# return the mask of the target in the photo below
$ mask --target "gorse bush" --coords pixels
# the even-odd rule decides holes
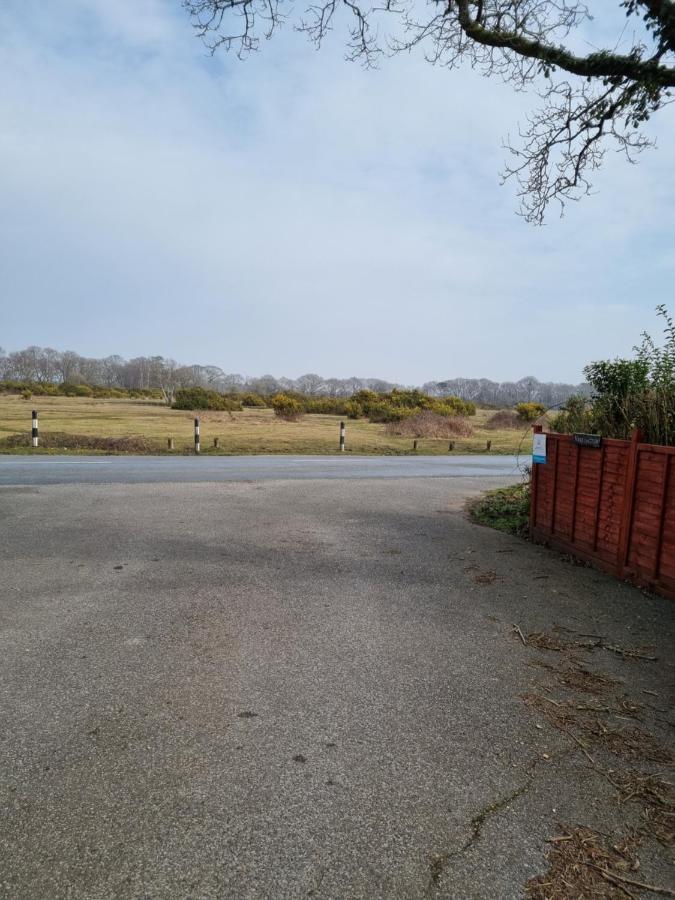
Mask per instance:
[[[369,418],[371,422],[384,423],[396,422],[426,410],[433,412],[440,416],[473,416],[477,410],[475,404],[454,396],[436,399],[416,389],[409,390],[395,389],[387,393],[378,393],[368,390],[362,390],[354,393],[348,402],[351,406],[345,405],[345,414],[355,419],[362,415]]]
[[[579,397],[570,398],[552,424],[555,429],[566,433],[577,432],[597,433],[609,437],[628,439],[635,428],[641,431],[646,442],[667,445],[675,444],[675,325],[662,304],[656,311],[665,321],[663,346],[657,346],[649,334],[643,333],[641,344],[635,348],[636,357],[632,359],[619,359],[593,362],[583,370],[592,390],[590,401]]]
[[[264,408],[268,406],[268,401],[263,397],[260,394],[248,392],[240,395],[238,397],[243,407]]]
[[[276,416],[287,421],[296,421],[301,418],[304,410],[302,404],[296,398],[285,394],[281,393],[274,396],[270,402],[270,404]]]
[[[161,391],[156,389],[132,389],[103,387],[81,383],[62,383],[6,380],[0,382],[0,393],[17,393],[22,394],[28,391],[34,396],[60,397],[58,396],[106,399],[161,399]]]
[[[541,404],[536,402],[521,402],[516,405],[515,410],[520,421],[525,423],[534,421],[542,416],[546,411],[545,407]]]
[[[242,405],[240,401],[232,399],[214,390],[209,390],[199,387],[181,389],[176,392],[173,408],[181,410],[204,410],[227,411],[241,411]]]

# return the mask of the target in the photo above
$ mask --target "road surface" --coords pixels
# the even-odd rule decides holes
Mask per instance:
[[[619,697],[637,701],[643,727],[666,741],[669,729],[652,718],[668,719],[665,685],[672,680],[674,606],[532,545],[467,522],[462,504],[483,487],[513,481],[506,459],[221,459],[2,459],[0,497],[0,897],[15,900],[173,900],[177,898],[267,900],[381,898],[483,900],[521,898],[525,881],[546,870],[547,839],[560,834],[561,823],[583,824],[619,839],[643,820],[638,803],[618,804],[616,791],[569,739],[521,699],[531,691],[561,697],[553,671],[561,655],[524,646],[513,630],[602,635],[611,646],[652,646],[657,663],[600,651],[582,662],[615,678]],[[645,842],[638,880],[668,885],[668,870],[655,842]],[[169,483],[41,484],[39,479],[83,480],[163,480]],[[598,765],[615,771],[622,762],[592,749]],[[179,471],[210,483],[170,483]],[[632,759],[630,765],[664,773],[663,765]],[[575,704],[621,702],[590,695]],[[480,470],[480,477],[459,474],[461,465]]]
[[[509,477],[514,481],[519,480],[518,459],[512,456],[484,456],[472,455],[447,457],[342,456],[338,457],[304,456],[168,457],[134,456],[0,456],[0,485],[24,485],[76,483],[185,483],[273,479],[387,478],[447,477],[487,479]]]

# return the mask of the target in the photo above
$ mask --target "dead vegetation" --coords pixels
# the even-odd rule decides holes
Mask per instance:
[[[514,410],[505,410],[496,411],[486,422],[486,428],[492,430],[504,429],[523,430],[529,429],[530,425],[522,421]]]
[[[443,416],[428,410],[426,410],[418,414],[405,418],[400,421],[388,423],[385,427],[385,434],[415,438],[441,438],[468,437],[473,434],[474,428],[464,416]]]
[[[558,626],[551,631],[524,633],[517,624],[512,629],[522,644],[540,653],[528,663],[546,674],[550,680],[540,686],[540,692],[525,693],[522,698],[531,709],[574,742],[593,770],[616,790],[617,812],[626,803],[640,806],[639,824],[631,829],[630,839],[611,846],[594,831],[584,827],[566,828],[563,834],[553,839],[548,872],[531,880],[525,888],[529,896],[538,900],[571,900],[583,897],[638,897],[646,891],[675,897],[675,891],[646,883],[638,876],[639,862],[636,850],[645,839],[653,838],[666,848],[675,842],[675,796],[672,783],[661,771],[642,771],[635,765],[669,767],[673,762],[673,753],[644,726],[648,711],[644,705],[636,702],[619,687],[620,682],[605,673],[588,669],[583,655],[599,650],[607,651],[629,662],[656,660],[651,647],[623,647],[608,643],[599,635],[578,634]],[[620,768],[603,761],[611,756],[631,765]],[[552,687],[551,680],[558,685],[558,692]],[[546,659],[544,653],[557,654]]]
[[[547,872],[530,880],[526,886],[526,893],[533,900],[579,900],[583,898],[604,898],[610,900],[617,898],[633,898],[644,891],[675,897],[675,891],[645,882],[639,876],[640,863],[634,851],[640,842],[639,838],[630,836],[612,844],[608,838],[588,828],[561,826],[561,833],[550,839],[551,849],[548,855],[549,868]]]
[[[140,454],[155,453],[159,450],[156,444],[142,436],[134,435],[114,437],[102,437],[89,435],[71,434],[64,432],[40,432],[40,446],[45,449],[82,451],[87,450],[101,451],[111,453],[136,453]],[[31,436],[29,432],[10,435],[3,439],[2,444],[6,449],[30,447],[31,443]]]

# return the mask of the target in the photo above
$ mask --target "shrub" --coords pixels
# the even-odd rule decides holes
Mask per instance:
[[[31,399],[33,395],[31,391],[27,389],[25,389],[21,391],[21,395],[22,399],[27,400]]]
[[[301,403],[296,398],[280,392],[271,399],[270,404],[276,416],[287,421],[296,421],[300,419],[303,413],[303,408]]]
[[[414,414],[414,410],[400,406],[394,406],[384,401],[369,404],[366,410],[366,414],[371,422],[376,423],[383,423],[398,422],[410,415]]]
[[[473,520],[496,529],[520,536],[526,536],[529,530],[530,488],[529,482],[488,492],[470,506],[470,514]]]
[[[551,419],[551,426],[554,431],[562,433],[572,433],[576,432],[587,433],[592,433],[595,429],[591,404],[584,398],[580,396],[574,396],[569,398],[558,414]]]
[[[243,408],[241,402],[233,400],[214,390],[209,390],[199,387],[180,389],[176,392],[173,408],[181,410],[206,410],[229,411],[239,411]]]
[[[358,419],[364,417],[364,412],[362,406],[357,401],[350,400],[345,403],[345,413],[349,419]]]
[[[465,401],[458,397],[454,396],[450,396],[439,400],[432,401],[430,408],[439,415],[450,416],[473,416],[476,412],[476,404],[470,401]]]
[[[326,397],[308,398],[297,396],[296,398],[303,408],[304,412],[312,414],[337,415],[347,415],[346,408],[348,402],[341,398]]]
[[[500,410],[492,415],[486,423],[486,428],[493,430],[502,429],[521,429],[523,426],[523,421],[514,410]]]
[[[240,401],[243,407],[264,408],[268,406],[267,400],[259,394],[250,392],[240,395]]]
[[[430,410],[425,410],[419,413],[407,417],[400,421],[388,423],[385,430],[389,434],[416,438],[423,437],[433,438],[468,437],[473,433],[473,428],[465,418],[440,415]]]
[[[83,384],[75,384],[65,383],[59,386],[58,391],[61,394],[68,397],[91,397],[95,394],[93,390],[89,385]]]
[[[542,404],[535,402],[521,402],[516,405],[515,409],[519,419],[523,422],[533,422],[545,413],[546,409]]]

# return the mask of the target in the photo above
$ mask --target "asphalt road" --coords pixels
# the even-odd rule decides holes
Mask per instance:
[[[643,726],[664,742],[670,734],[653,716],[668,719],[665,687],[672,678],[674,606],[532,545],[468,523],[461,507],[480,488],[512,480],[488,470],[482,477],[261,479],[202,484],[17,485],[0,487],[0,897],[15,900],[107,900],[111,898],[450,898],[520,898],[527,879],[546,870],[545,856],[563,823],[589,825],[616,839],[642,820],[639,804],[618,804],[616,790],[590,764],[578,747],[522,701],[529,691],[560,691],[551,669],[560,657],[522,644],[513,630],[601,634],[611,645],[652,647],[656,663],[600,651],[583,663],[616,679],[618,696],[637,698]],[[644,842],[639,880],[667,885],[668,871],[652,842]],[[315,466],[345,473],[376,462],[320,460]],[[385,465],[442,467],[457,474],[448,460],[395,459]],[[65,463],[39,460],[22,463],[37,473]],[[599,767],[616,769],[621,763],[592,749]],[[112,471],[156,463],[112,460]],[[213,460],[184,460],[182,466],[213,466]],[[221,460],[221,473],[242,462]],[[656,767],[633,759],[630,766]]]
[[[72,456],[0,456],[0,485],[127,483],[184,483],[272,479],[387,478],[435,477],[482,478],[511,476],[518,481],[517,458],[510,456],[396,457],[346,456],[337,457],[297,456],[242,456],[228,457]]]

